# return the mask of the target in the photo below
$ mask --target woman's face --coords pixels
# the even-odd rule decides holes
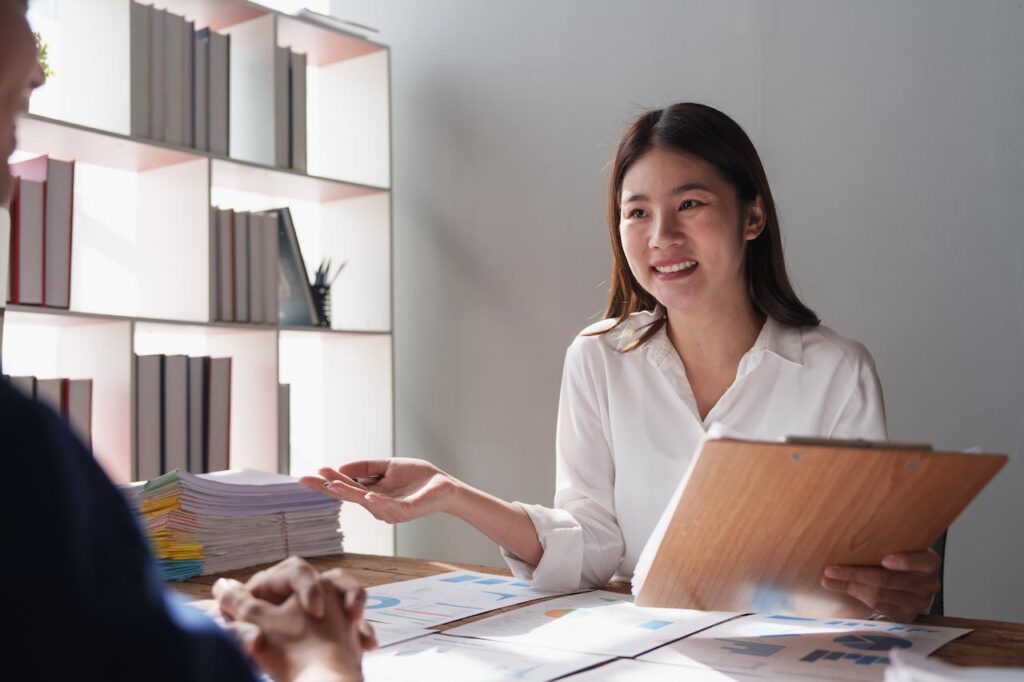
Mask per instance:
[[[736,189],[721,176],[714,166],[690,154],[654,147],[631,165],[624,175],[620,198],[620,237],[630,269],[641,286],[670,311],[711,312],[747,297],[743,266],[746,241],[756,238],[764,227],[763,201],[759,198],[748,207],[740,206]]]

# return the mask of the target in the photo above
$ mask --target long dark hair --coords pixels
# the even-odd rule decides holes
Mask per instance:
[[[615,156],[609,181],[607,215],[613,254],[613,264],[610,293],[604,318],[617,318],[615,325],[599,333],[608,333],[620,326],[631,313],[655,309],[659,302],[634,279],[625,256],[619,231],[621,194],[624,175],[634,162],[655,146],[690,154],[712,164],[737,191],[741,206],[747,206],[759,196],[763,198],[766,221],[762,233],[747,244],[744,269],[749,295],[756,310],[784,324],[792,326],[816,326],[821,323],[816,314],[799,300],[789,281],[784,261],[777,213],[764,169],[754,146],[740,126],[725,114],[709,106],[695,103],[676,103],[664,109],[650,111],[636,118],[622,138]],[[662,316],[649,325],[639,338],[624,347],[623,351],[633,350],[647,341],[666,323],[666,317]]]

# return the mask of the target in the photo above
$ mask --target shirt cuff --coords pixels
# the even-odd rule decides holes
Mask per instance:
[[[535,566],[526,563],[502,547],[501,552],[510,569],[517,578],[530,581],[536,589],[554,592],[572,591],[579,589],[582,574],[583,542],[582,528],[576,519],[566,510],[513,502],[527,513],[535,527],[543,552],[540,562]]]

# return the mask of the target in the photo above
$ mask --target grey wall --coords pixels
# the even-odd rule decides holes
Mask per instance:
[[[865,342],[876,358],[886,393],[891,437],[1011,453],[1012,462],[951,530],[947,575],[947,610],[955,615],[1024,620],[1024,419],[1024,129],[1024,3],[1004,2],[632,1],[335,0],[335,14],[382,28],[381,40],[392,46],[393,101],[397,426],[397,452],[429,459],[460,478],[507,499],[549,503],[553,493],[553,435],[562,356],[567,343],[603,308],[609,259],[603,213],[605,165],[625,122],[642,108],[693,99],[719,107],[743,124],[762,154],[780,207],[789,263],[799,291],[830,325]],[[436,517],[398,528],[399,554],[494,564],[501,561],[492,543],[454,520]]]

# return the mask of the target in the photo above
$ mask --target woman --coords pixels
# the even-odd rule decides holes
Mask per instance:
[[[457,480],[425,461],[400,458],[349,464],[302,480],[334,497],[363,505],[376,517],[393,523],[443,511],[468,521],[498,543],[515,574],[553,591],[603,585],[614,575],[629,578],[640,553],[708,426],[715,421],[762,440],[798,435],[881,440],[887,437],[882,396],[872,360],[864,346],[820,325],[817,316],[798,299],[787,279],[776,212],[762,164],[750,140],[736,123],[716,109],[687,102],[641,115],[630,127],[618,147],[611,174],[607,208],[614,263],[607,319],[584,330],[567,351],[558,416],[555,508],[504,502]],[[907,622],[926,609],[939,587],[939,557],[931,550],[886,556],[882,567],[828,567],[821,578],[824,588],[849,593],[887,616]],[[356,477],[377,477],[366,486],[352,480]]]

